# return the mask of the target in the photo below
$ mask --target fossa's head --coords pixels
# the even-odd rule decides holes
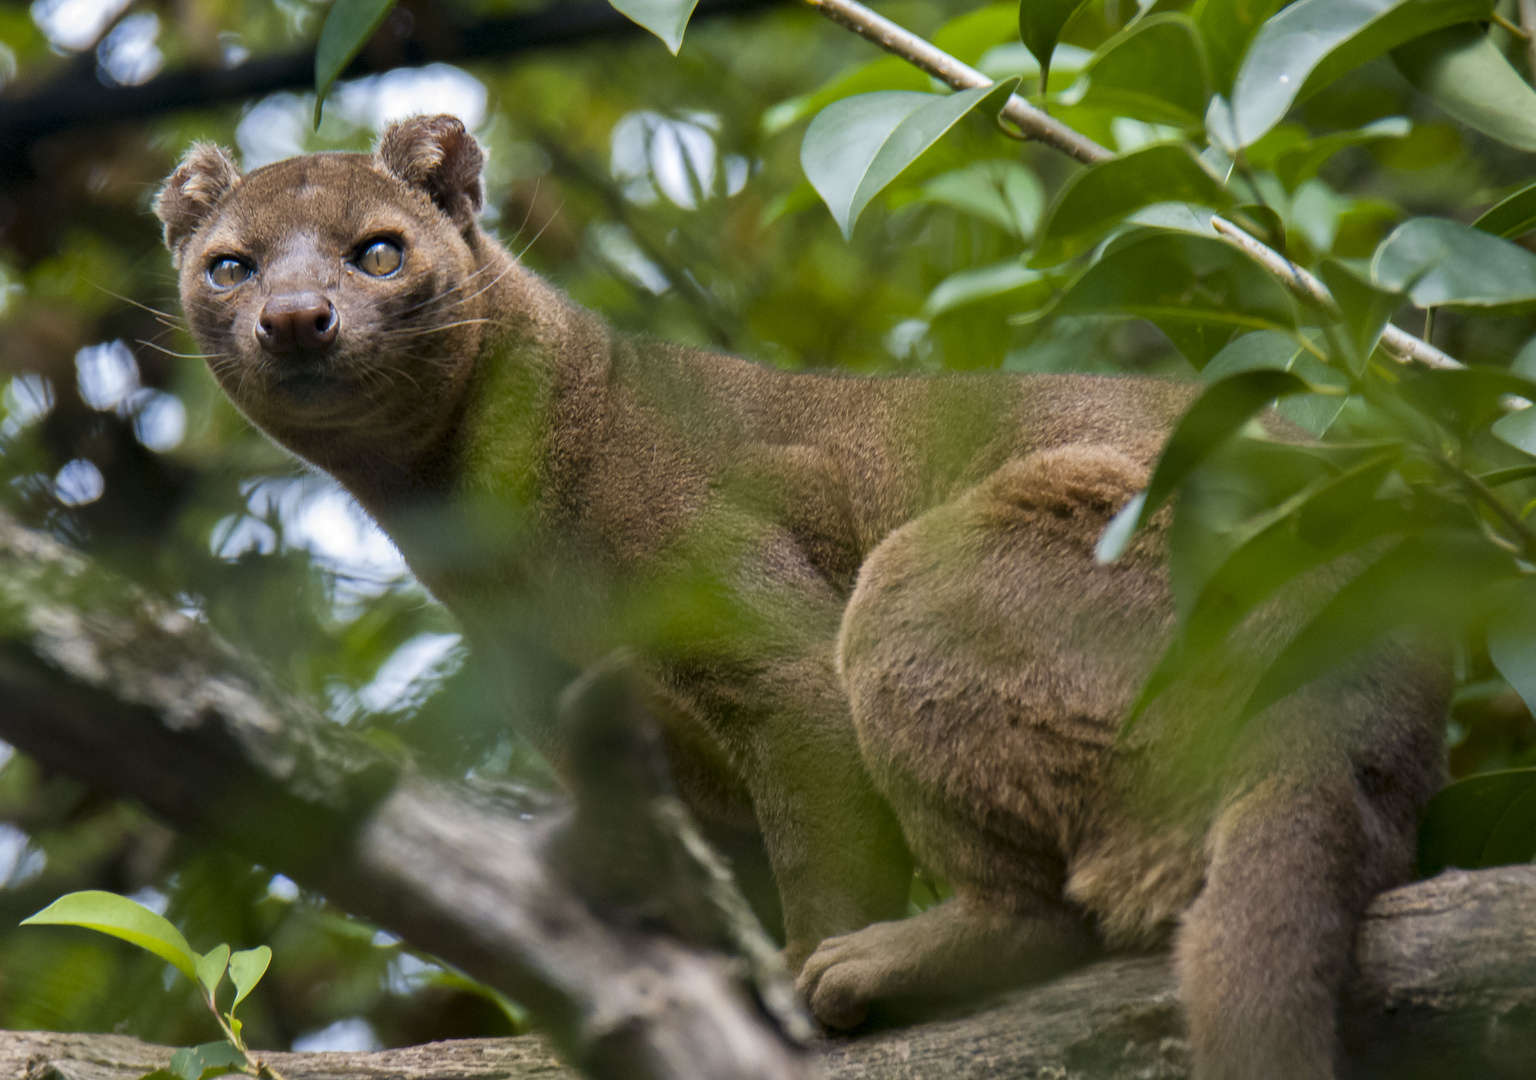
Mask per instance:
[[[387,129],[374,154],[325,153],[284,160],[242,176],[227,151],[210,144],[195,145],[165,183],[154,206],[179,273],[180,294],[188,321],[220,385],[241,410],[278,440],[324,466],[356,452],[411,452],[413,444],[435,438],[449,422],[484,340],[490,315],[487,288],[503,267],[500,249],[478,229],[483,153],[461,122],[449,115],[408,119]]]

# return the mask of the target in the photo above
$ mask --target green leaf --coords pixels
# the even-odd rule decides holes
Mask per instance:
[[[1218,647],[1239,623],[1290,580],[1363,545],[1411,526],[1412,520],[1397,504],[1374,499],[1387,472],[1401,459],[1401,449],[1392,446],[1335,476],[1319,479],[1248,525],[1242,540],[1207,578],[1181,621],[1178,637],[1172,642],[1139,695],[1128,720],[1127,726],[1165,689],[1207,653]]]
[[[1291,329],[1295,322],[1295,307],[1287,291],[1264,269],[1237,248],[1215,237],[1156,228],[1135,228],[1114,239],[1097,262],[1078,278],[1058,300],[1052,312],[1063,314],[1114,313],[1146,318],[1163,330],[1197,368],[1202,367],[1240,330]]]
[[[1443,636],[1459,632],[1478,612],[1492,585],[1517,573],[1514,560],[1477,533],[1462,529],[1436,529],[1408,536],[1342,588],[1326,606],[1289,643],[1259,681],[1243,711],[1243,718],[1252,717],[1315,679],[1332,672],[1392,634],[1410,628]]]
[[[1526,577],[1514,583],[1490,619],[1487,631],[1487,644],[1490,658],[1499,672],[1529,707],[1536,711],[1536,579]]]
[[[314,125],[319,127],[325,97],[333,84],[382,24],[394,6],[396,0],[335,0],[321,28],[315,56],[315,75],[316,97]]]
[[[1096,544],[1095,557],[1097,562],[1105,564],[1117,561],[1127,548],[1137,529],[1142,510],[1146,501],[1146,492],[1140,492],[1118,511],[1105,528]]]
[[[229,959],[229,974],[236,990],[236,995],[230,1007],[231,1014],[259,982],[267,969],[272,955],[269,947],[264,944],[253,949],[234,953]]]
[[[660,39],[674,56],[678,54],[688,22],[697,4],[697,0],[610,0],[611,5],[621,13]]]
[[[1026,268],[1017,260],[1008,260],[995,265],[959,271],[940,282],[929,295],[924,305],[923,315],[930,319],[957,308],[980,302],[997,300],[1011,302],[1019,310],[1033,309],[1049,298],[1051,288],[1048,280],[1039,272]]]
[[[1494,470],[1480,475],[1479,479],[1488,487],[1493,488],[1507,484],[1536,478],[1536,465],[1523,465]]]
[[[1476,870],[1490,864],[1484,860],[1491,853],[1493,837],[1512,810],[1515,821],[1530,822],[1531,796],[1536,793],[1536,769],[1522,768],[1475,775],[1452,784],[1442,790],[1430,801],[1420,825],[1418,847],[1419,870],[1422,875],[1431,876],[1450,866]],[[1511,861],[1529,861],[1529,855]],[[1512,830],[1506,827],[1502,831],[1506,837]]]
[[[1167,498],[1171,496],[1187,475],[1258,412],[1277,398],[1315,391],[1312,386],[1294,374],[1268,369],[1256,369],[1232,375],[1209,386],[1182,416],[1161,453],[1148,487],[1146,500],[1138,519],[1138,527],[1144,526]]]
[[[1090,248],[1100,237],[1136,210],[1160,202],[1183,202],[1203,205],[1218,211],[1226,210],[1234,201],[1230,192],[1189,147],[1181,144],[1154,144],[1082,170],[1062,187],[1041,229],[1038,247],[1029,264],[1035,267],[1051,266]]]
[[[197,960],[197,978],[206,990],[210,999],[214,999],[219,985],[223,978],[231,950],[227,944],[221,944]]]
[[[1462,369],[1416,371],[1404,377],[1400,385],[1401,396],[1421,412],[1461,435],[1468,435],[1504,411],[1506,397],[1510,395],[1536,400],[1536,382],[1506,369],[1475,366]]]
[[[166,919],[132,900],[109,892],[91,890],[67,894],[23,921],[21,925],[71,925],[89,928],[130,942],[168,961],[190,978],[196,980],[199,956],[193,951],[180,931]]]
[[[216,1070],[213,1075],[221,1075],[238,1069],[246,1063],[245,1056],[228,1041],[222,1040],[187,1048],[180,1048],[173,1053],[168,1070],[182,1080],[198,1080],[211,1070]]]
[[[845,98],[825,108],[808,126],[801,149],[801,162],[808,179],[827,204],[845,237],[849,237],[857,220],[869,201],[968,113],[977,108],[999,111],[1018,82],[1011,80],[946,96],[900,91],[885,91]]]
[[[1069,19],[1088,0],[1021,0],[1019,10],[1019,24],[1020,38],[1039,64],[1041,73],[1040,85],[1043,89],[1047,84],[1050,61],[1062,31]]]
[[[882,90],[907,90],[917,92],[928,92],[932,85],[930,78],[900,57],[883,56],[833,78],[814,91],[787,99],[764,112],[761,124],[764,135],[772,135],[844,98]]]
[[[1414,304],[1422,308],[1449,305],[1476,309],[1484,313],[1515,313],[1536,302],[1536,256],[1510,241],[1448,219],[1421,217],[1402,223],[1378,248],[1371,263],[1372,280],[1383,288],[1406,292]]]
[[[1245,52],[1259,28],[1287,0],[1199,0],[1192,12],[1192,17],[1200,31],[1208,58],[1213,86],[1222,94],[1230,94],[1233,80]]]
[[[1140,19],[1105,43],[1084,73],[1086,87],[1079,96],[1064,93],[1061,103],[1091,108],[1152,123],[1170,124],[1193,129],[1203,126],[1211,95],[1203,49],[1193,23],[1185,15],[1170,13]]]
[[[1474,221],[1472,227],[1506,239],[1515,239],[1536,228],[1536,181],[1522,187],[1496,204]]]
[[[1296,336],[1273,331],[1263,330],[1238,336],[1204,367],[1200,374],[1202,381],[1209,384],[1241,371],[1264,369],[1292,371],[1314,386],[1329,392],[1290,396],[1279,401],[1275,410],[1282,416],[1319,438],[1327,431],[1344,407],[1350,383],[1345,375],[1317,359]]]
[[[1232,99],[1236,136],[1241,146],[1250,145],[1279,123],[1291,106],[1351,70],[1415,38],[1450,25],[1489,18],[1493,0],[1299,0],[1268,20],[1260,29],[1235,78]]]
[[[989,49],[998,45],[1015,42],[1018,31],[1017,4],[1004,0],[960,15],[948,21],[933,34],[931,40],[936,47],[964,63],[975,66]]]
[[[992,159],[975,162],[964,168],[940,174],[924,184],[921,196],[923,201],[944,204],[987,221],[1026,241],[1034,235],[1044,203],[1044,188],[1033,172],[1016,161]]]
[[[1480,28],[1474,25],[1456,25],[1428,34],[1392,51],[1395,66],[1413,85],[1453,118],[1507,145],[1526,151],[1536,150],[1536,93]]]
[[[1489,430],[1498,438],[1510,445],[1528,454],[1536,455],[1536,408],[1526,407],[1511,412],[1495,421]]]
[[[1392,315],[1402,303],[1402,293],[1382,288],[1362,277],[1339,260],[1325,257],[1318,267],[1319,275],[1334,297],[1342,313],[1337,340],[1342,349],[1348,367],[1357,377],[1363,374],[1367,363]]]
[[[1345,149],[1387,139],[1405,138],[1412,131],[1412,122],[1406,117],[1394,116],[1381,119],[1357,129],[1329,134],[1289,148],[1276,155],[1272,168],[1288,190],[1293,191],[1305,181],[1316,175],[1321,166],[1338,153]]]

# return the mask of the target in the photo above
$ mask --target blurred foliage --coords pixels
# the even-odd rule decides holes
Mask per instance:
[[[1536,668],[1536,634],[1517,603],[1536,555],[1527,514],[1536,504],[1529,418],[1504,409],[1536,376],[1532,291],[1521,284],[1535,211],[1518,109],[1530,87],[1524,42],[1500,28],[1438,28],[1474,15],[1356,28],[1310,60],[1288,53],[1268,17],[1328,1],[1086,0],[1020,31],[1019,5],[895,0],[881,12],[1049,108],[1054,116],[1130,158],[1089,171],[1050,149],[1004,138],[986,109],[944,119],[949,129],[850,215],[847,241],[805,177],[801,139],[817,114],[860,93],[935,93],[927,78],[800,6],[693,24],[677,57],[649,36],[521,55],[513,62],[403,69],[336,85],[315,130],[313,94],[281,92],[250,103],[65,132],[40,140],[0,190],[0,496],[9,510],[135,577],[265,661],[286,687],[324,702],[334,720],[411,747],[429,770],[548,783],[542,765],[501,723],[449,617],[412,581],[392,548],[330,480],[303,470],[251,429],[215,389],[178,320],[173,275],[148,208],[159,180],[194,138],[231,145],[247,169],[302,151],[366,148],[389,119],[418,112],[457,112],[489,148],[487,225],[534,268],[624,329],[742,353],[782,367],[916,373],[981,368],[1151,373],[1230,386],[1182,478],[1174,570],[1188,652],[1264,593],[1264,574],[1238,575],[1272,549],[1284,567],[1386,536],[1419,541],[1380,571],[1369,605],[1380,619],[1337,622],[1290,661],[1293,682],[1324,648],[1427,621],[1454,628],[1458,691],[1451,711],[1451,762],[1457,775],[1536,763],[1536,733],[1522,683]],[[195,947],[271,945],[272,971],[242,1009],[253,1047],[393,1045],[512,1030],[516,1019],[458,979],[265,871],[179,841],[135,811],[7,754],[0,770],[0,1026],[127,1031],[152,1040],[190,1045],[218,1035],[189,985],[168,981],[164,963],[80,930],[14,931],[16,922],[70,889],[128,893],[168,914]],[[83,72],[126,85],[189,66],[235,65],[315,43],[326,5],[305,0],[43,0],[0,6],[0,85],[14,98]],[[1346,310],[1341,322],[1306,308],[1212,234],[1192,202],[1228,212],[1329,282]],[[1283,381],[1254,375],[1278,367],[1303,386],[1281,411],[1339,447],[1298,461],[1222,450]],[[1409,372],[1372,348],[1387,315],[1417,333],[1431,321],[1414,300],[1432,305],[1434,343],[1477,369],[1443,376]],[[503,0],[402,0],[381,35],[532,7]],[[1300,102],[1244,99],[1243,59],[1250,43],[1290,65]],[[1472,48],[1514,72],[1480,113],[1453,72]],[[1449,559],[1468,564],[1439,590],[1415,590]],[[1479,237],[1462,228],[1511,195]],[[1390,278],[1368,261],[1391,234]],[[1499,274],[1480,253],[1498,235]]]

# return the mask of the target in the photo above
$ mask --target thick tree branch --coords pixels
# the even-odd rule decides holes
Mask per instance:
[[[1536,868],[1523,866],[1474,873],[1455,872],[1385,894],[1373,903],[1361,932],[1358,976],[1346,994],[1343,1015],[1344,1075],[1366,1080],[1462,1077],[1496,1080],[1530,1077],[1536,1062]],[[1017,991],[974,1013],[822,1044],[818,1055],[827,1080],[996,1080],[1001,1077],[1048,1077],[1102,1080],[1183,1080],[1188,1077],[1188,1050],[1171,965],[1165,957],[1127,957],[1104,960],[1046,985]],[[541,1038],[460,1041],[371,1054],[272,1054],[268,1056],[289,1080],[560,1080],[573,1075],[561,1069]],[[128,1080],[166,1061],[171,1050],[119,1037],[0,1032],[0,1074],[34,1080]]]
[[[991,85],[989,77],[879,15],[856,0],[806,0],[826,16],[959,91]],[[1016,94],[1009,97],[1001,115],[1016,124],[1025,135],[1089,165],[1110,161],[1116,154],[1041,111]],[[1317,278],[1222,218],[1212,219],[1219,233],[1266,267],[1290,291],[1305,302],[1336,314],[1339,307],[1329,291]],[[1417,361],[1437,368],[1458,368],[1464,366],[1432,345],[1389,323],[1382,333],[1382,343],[1393,359]]]
[[[606,878],[588,863],[580,895],[563,867],[579,862],[591,830],[539,799],[495,792],[471,794],[416,775],[275,687],[202,624],[170,610],[61,545],[0,515],[0,736],[49,767],[139,802],[178,830],[234,848],[510,994],[529,1008],[562,1055],[593,1077],[793,1080],[806,1076],[803,1059],[767,1014],[792,1024],[798,1015],[781,971],[772,970],[771,947],[759,943],[750,968],[707,947],[762,939],[732,908],[715,902],[729,884],[701,855],[673,798],[643,791],[645,763],[625,758],[620,779],[595,777],[594,786],[626,795],[630,840],[654,856],[645,867],[612,867]],[[628,737],[621,678],[608,671],[577,696],[569,717],[595,749]]]

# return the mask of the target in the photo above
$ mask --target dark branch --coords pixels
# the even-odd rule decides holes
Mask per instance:
[[[130,120],[141,120],[164,113],[239,101],[280,90],[313,87],[315,54],[309,50],[254,59],[230,68],[208,67],[168,72],[137,86],[106,86],[95,75],[94,57],[83,57],[66,74],[24,96],[0,96],[0,182],[31,171],[30,149],[41,138],[71,130]],[[521,52],[646,33],[603,0],[573,4],[555,3],[533,14],[489,19],[444,33],[409,35],[386,50],[366,51],[344,73],[349,78],[394,68],[443,61],[458,63],[513,56]],[[692,21],[753,11],[778,4],[783,0],[700,0]]]

